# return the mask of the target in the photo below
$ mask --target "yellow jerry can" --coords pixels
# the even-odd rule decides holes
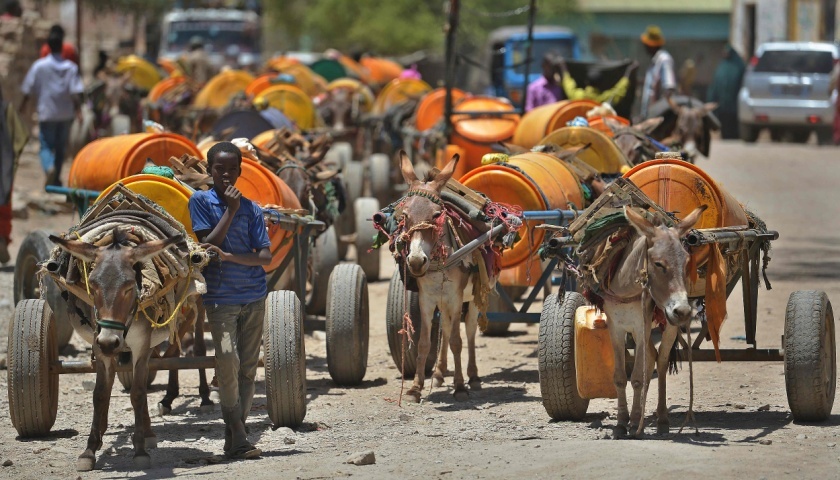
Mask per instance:
[[[583,399],[606,398],[616,398],[617,394],[613,379],[614,373],[614,360],[611,342],[607,325],[607,318],[605,313],[592,306],[581,306],[575,312],[575,364],[578,393]]]

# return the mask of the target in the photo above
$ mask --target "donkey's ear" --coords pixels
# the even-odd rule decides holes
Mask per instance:
[[[162,253],[170,246],[183,240],[183,236],[179,235],[167,238],[145,242],[134,247],[133,246],[130,254],[131,256],[132,263],[142,263]]]
[[[602,117],[604,124],[614,133],[618,133],[623,126],[621,123],[613,118],[607,117]]]
[[[49,239],[61,248],[74,256],[87,262],[93,262],[99,247],[89,243],[81,241],[63,239],[54,235],[49,235]]]
[[[441,191],[443,187],[452,177],[455,171],[455,169],[460,158],[460,154],[455,153],[449,163],[434,177],[430,183],[431,187],[438,191]]]
[[[682,220],[677,226],[680,238],[681,237],[685,236],[694,226],[698,221],[703,213],[709,206],[704,204],[698,207]]]
[[[656,232],[656,226],[645,218],[644,216],[638,213],[631,208],[625,207],[624,210],[625,217],[638,233],[648,238],[655,236]]]
[[[654,117],[643,121],[633,126],[633,128],[642,133],[646,135],[650,134],[664,121],[664,117],[660,116],[658,117]]]
[[[405,180],[408,185],[410,185],[418,180],[412,164],[411,160],[407,154],[404,150],[399,150],[400,160],[400,164],[402,173]]]

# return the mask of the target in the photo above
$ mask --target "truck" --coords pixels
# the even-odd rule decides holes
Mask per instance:
[[[191,39],[199,36],[203,41],[205,50],[208,54],[212,66],[217,70],[224,66],[230,66],[234,68],[250,68],[258,65],[262,62],[261,33],[261,24],[260,17],[256,12],[248,10],[203,8],[197,9],[175,9],[164,15],[161,27],[161,39],[158,57],[170,60],[175,60],[189,50]]]

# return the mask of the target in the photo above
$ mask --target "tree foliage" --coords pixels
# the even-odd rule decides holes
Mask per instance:
[[[315,51],[331,47],[347,52],[359,50],[370,51],[383,55],[404,54],[419,50],[441,50],[444,42],[445,6],[448,2],[439,0],[264,0],[265,12],[270,15],[270,21],[283,31],[290,50],[300,48],[304,37],[309,37]],[[469,45],[482,45],[489,30],[506,25],[525,25],[528,19],[528,11],[522,11],[517,15],[503,16],[529,4],[528,0],[462,0],[461,5],[461,23],[458,31],[459,41]],[[551,24],[560,21],[575,8],[575,0],[539,0],[535,24]]]

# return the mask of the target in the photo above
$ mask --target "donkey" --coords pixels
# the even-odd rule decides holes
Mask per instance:
[[[419,301],[421,318],[417,360],[417,365],[425,365],[430,348],[433,316],[436,310],[440,313],[441,350],[433,375],[433,384],[437,387],[443,386],[447,355],[445,345],[449,344],[454,357],[454,398],[459,401],[466,400],[470,397],[465,385],[461,360],[462,342],[460,332],[460,322],[464,307],[464,303],[468,303],[464,317],[468,348],[468,360],[467,371],[469,388],[477,391],[482,386],[476,365],[475,342],[479,312],[473,300],[473,274],[460,266],[454,266],[446,271],[442,269],[441,253],[454,246],[448,244],[448,236],[443,234],[446,214],[440,195],[447,181],[452,177],[459,158],[457,153],[440,173],[429,176],[426,181],[419,180],[408,156],[404,151],[400,151],[402,174],[409,187],[408,194],[394,213],[402,226],[400,243],[407,245],[403,260],[407,273],[416,279],[419,291]],[[415,374],[413,385],[407,393],[408,400],[419,403],[425,379],[425,370],[419,367]]]
[[[605,124],[613,131],[613,138],[615,143],[629,161],[631,165],[637,165],[645,161],[654,159],[656,152],[661,150],[650,137],[653,131],[657,129],[664,120],[664,117],[655,117],[646,120],[634,125],[626,126],[610,118],[605,118]]]
[[[718,103],[707,103],[696,106],[692,105],[678,105],[673,98],[668,97],[668,102],[671,108],[676,114],[676,118],[673,129],[661,142],[666,145],[679,145],[687,153],[689,161],[693,161],[698,153],[708,156],[709,131],[703,119],[717,108]]]
[[[131,440],[135,448],[134,463],[139,469],[150,467],[150,457],[146,450],[156,446],[157,439],[152,431],[147,402],[148,361],[153,348],[169,338],[169,329],[154,329],[148,321],[136,321],[142,268],[145,262],[162,253],[170,246],[184,240],[180,235],[130,246],[123,229],[114,228],[112,244],[101,247],[81,241],[63,239],[53,235],[48,237],[61,248],[76,258],[93,265],[87,280],[94,306],[92,310],[96,325],[91,344],[96,362],[96,382],[93,395],[93,421],[86,448],[77,460],[77,471],[90,471],[95,467],[95,452],[102,447],[107,424],[108,412],[118,357],[121,352],[131,351],[133,364],[133,379],[130,396],[135,415],[135,430]],[[82,337],[89,337],[92,330],[73,324]]]
[[[688,327],[696,313],[689,302],[686,287],[686,267],[690,257],[680,241],[695,224],[706,209],[704,205],[694,210],[674,227],[656,226],[631,208],[625,208],[624,214],[632,227],[628,245],[618,262],[610,283],[599,294],[603,299],[615,362],[614,380],[618,401],[618,418],[613,438],[627,437],[629,421],[631,434],[641,437],[644,430],[644,414],[647,390],[655,365],[658,372],[659,395],[657,413],[658,433],[668,433],[669,425],[665,386],[668,358],[679,328]],[[630,377],[634,392],[632,408],[629,416],[626,397],[625,342],[627,333],[633,334],[638,354]],[[651,343],[651,327],[656,306],[663,311],[667,321],[658,354]]]

